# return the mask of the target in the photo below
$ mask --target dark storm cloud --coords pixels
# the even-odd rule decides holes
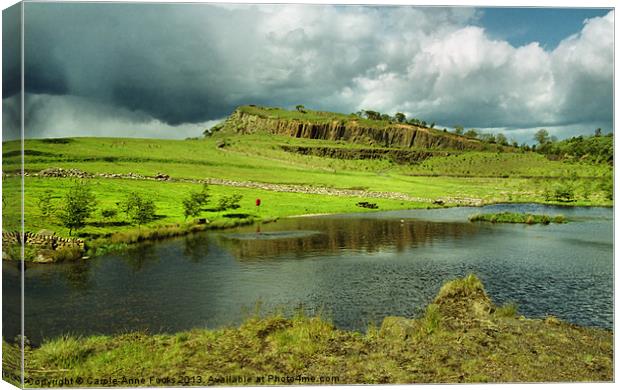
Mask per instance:
[[[3,98],[9,97],[19,92],[21,88],[21,79],[20,75],[21,61],[20,62],[21,54],[20,36],[21,24],[21,8],[17,4],[3,11],[2,59],[3,57],[2,71],[3,80],[2,91]]]
[[[3,12],[2,37],[2,88],[3,104],[2,127],[3,139],[15,139],[19,137],[21,133],[21,98],[18,94],[21,89],[21,46],[20,42],[21,20],[21,6],[18,4],[7,9]]]
[[[117,4],[26,3],[26,88],[28,105],[37,104],[36,109],[29,109],[32,134],[44,135],[62,123],[68,128],[78,128],[81,135],[95,134],[124,120],[122,128],[141,128],[138,124],[152,124],[152,129],[185,134],[184,124],[199,124],[227,116],[237,105],[254,103],[290,107],[300,103],[313,108],[347,112],[368,108],[390,113],[399,112],[447,125],[459,124],[469,127],[522,128],[600,122],[611,124],[611,90],[613,71],[613,13],[586,23],[581,34],[566,40],[550,53],[536,44],[515,48],[506,42],[490,39],[482,28],[472,26],[480,14],[472,8],[361,7],[290,5]]]

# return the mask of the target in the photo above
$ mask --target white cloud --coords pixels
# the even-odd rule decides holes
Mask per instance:
[[[126,5],[77,5],[32,3],[27,6],[32,68],[46,71],[36,80],[40,89],[31,100],[38,135],[58,135],[138,134],[142,136],[179,137],[198,135],[207,121],[222,117],[238,105],[251,103],[292,107],[298,103],[317,109],[350,112],[368,108],[392,114],[398,111],[432,122],[478,128],[527,129],[537,127],[581,126],[586,128],[603,123],[604,131],[612,128],[614,13],[586,21],[581,32],[564,40],[553,52],[546,51],[536,42],[517,48],[502,40],[491,39],[484,29],[473,25],[480,15],[475,8],[374,7],[299,5],[178,5],[167,8]],[[52,69],[54,77],[44,77]],[[49,41],[56,43],[51,51]]]

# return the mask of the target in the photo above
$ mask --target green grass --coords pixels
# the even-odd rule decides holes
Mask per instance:
[[[533,224],[544,224],[546,225],[552,223],[566,223],[567,221],[563,215],[559,215],[553,216],[536,214],[503,212],[502,213],[498,213],[476,214],[469,217],[469,221],[474,222],[482,221],[496,223],[510,223]]]
[[[433,157],[418,164],[396,164],[388,159],[368,160],[347,160],[303,155],[282,150],[281,145],[334,147],[350,149],[368,147],[345,142],[302,139],[256,133],[245,135],[218,132],[207,139],[175,140],[101,138],[85,138],[25,140],[25,171],[33,174],[50,167],[81,170],[93,174],[103,173],[138,174],[150,177],[162,172],[176,179],[200,179],[209,178],[261,183],[305,186],[332,189],[398,193],[420,200],[416,202],[370,198],[334,196],[283,192],[226,186],[212,186],[212,207],[219,198],[237,193],[243,196],[240,212],[249,214],[254,220],[304,214],[360,212],[365,210],[354,205],[361,200],[379,204],[379,211],[432,206],[432,201],[441,199],[445,205],[531,202],[565,204],[549,196],[558,188],[570,187],[574,197],[570,204],[576,206],[610,206],[614,203],[610,195],[612,175],[609,164],[551,161],[535,153],[460,152],[449,157]],[[128,225],[121,213],[109,220],[100,215],[101,210],[113,208],[132,190],[154,199],[157,209],[158,219],[143,228],[153,230],[185,224],[180,200],[191,191],[199,189],[199,184],[94,178],[89,180],[98,200],[98,210],[79,234],[91,238],[125,232],[135,236],[137,227]],[[42,217],[37,200],[46,191],[52,191],[53,201],[58,207],[71,183],[70,179],[26,177],[25,222],[27,230],[35,232],[41,229],[50,229],[65,237],[68,233],[55,216],[48,218]],[[17,230],[20,225],[19,216],[20,178],[6,175],[3,179],[3,204],[4,230]],[[3,142],[3,172],[12,173],[20,170],[20,142]],[[224,227],[236,223],[225,219],[220,213],[207,210],[201,216],[214,222],[214,226]],[[264,201],[259,213],[254,204],[255,197]],[[219,147],[224,139],[227,147]]]
[[[536,153],[506,153],[470,152],[448,157],[434,157],[421,164],[403,165],[393,163],[388,160],[343,160],[301,155],[283,151],[278,145],[289,143],[295,145],[353,147],[355,145],[313,140],[304,140],[260,134],[242,135],[218,134],[210,139],[181,141],[174,140],[123,139],[101,138],[76,138],[65,144],[54,144],[39,140],[26,140],[26,170],[33,173],[49,167],[77,168],[90,173],[136,173],[151,176],[161,172],[180,178],[214,178],[282,184],[302,184],[332,188],[363,188],[374,191],[400,192],[413,196],[428,198],[445,197],[478,198],[486,202],[511,201],[518,202],[545,201],[544,196],[546,190],[565,180],[575,183],[577,205],[612,205],[600,188],[602,182],[611,180],[611,168],[607,164],[569,163],[548,160]],[[19,157],[11,154],[20,149],[17,142],[3,143],[5,157],[3,171],[8,172],[19,170]],[[218,148],[216,143],[222,138],[229,139],[230,147]]]
[[[47,341],[39,347],[28,347],[25,352],[26,376],[38,380],[58,376],[92,378],[146,378],[145,386],[170,386],[170,383],[149,382],[149,378],[186,378],[188,385],[213,385],[216,378],[239,376],[251,378],[250,385],[279,383],[267,375],[315,377],[311,383],[350,384],[359,383],[421,383],[613,381],[613,334],[609,331],[570,325],[551,317],[544,319],[529,319],[516,316],[516,310],[497,308],[488,297],[480,280],[473,275],[463,279],[451,282],[444,286],[419,320],[387,316],[379,327],[370,326],[365,333],[336,329],[327,318],[306,316],[301,311],[290,319],[278,313],[252,315],[239,326],[216,329],[195,329],[174,334],[131,333],[111,336],[66,336]],[[3,369],[9,374],[16,370],[10,357],[18,353],[16,345],[3,341],[3,349],[5,356]],[[294,380],[291,384],[309,384]],[[92,386],[96,384],[84,383],[80,386]],[[265,376],[264,382],[255,381]]]

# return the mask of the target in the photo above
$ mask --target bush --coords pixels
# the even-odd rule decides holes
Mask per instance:
[[[575,201],[574,196],[575,196],[573,186],[569,183],[562,183],[554,189],[553,196],[556,201],[567,202]]]
[[[109,208],[111,209],[105,209],[101,210],[101,216],[105,219],[111,219],[117,216],[117,210],[115,209]]]
[[[66,246],[55,250],[52,256],[53,260],[57,262],[68,261],[76,260],[81,258],[83,253],[81,249],[76,245],[74,246]]]

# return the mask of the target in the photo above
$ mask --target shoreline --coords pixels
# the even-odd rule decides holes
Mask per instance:
[[[106,378],[112,370],[120,376],[135,377],[161,375],[161,367],[169,377],[181,377],[188,372],[205,377],[246,376],[256,377],[270,372],[285,373],[295,372],[296,362],[303,363],[305,375],[327,375],[339,379],[338,384],[373,383],[431,383],[613,381],[613,330],[581,326],[562,321],[551,315],[544,318],[527,318],[519,314],[516,305],[496,306],[487,294],[480,279],[473,275],[459,279],[447,281],[419,317],[411,318],[386,316],[378,326],[369,326],[364,333],[336,328],[328,319],[318,316],[308,317],[301,311],[291,317],[277,313],[265,315],[255,312],[239,325],[211,329],[199,328],[171,333],[132,332],[104,335],[54,337],[35,347],[27,345],[24,352],[27,363],[26,377],[45,378],[45,373],[61,371],[68,376],[96,377]],[[16,372],[21,352],[16,344],[3,340],[3,368],[9,375]],[[163,360],[167,364],[163,367],[157,363]],[[171,383],[155,383],[164,387]]]
[[[355,212],[313,213],[276,217],[267,217],[263,220],[257,220],[253,218],[222,220],[216,220],[217,224],[212,223],[202,224],[195,222],[170,224],[151,229],[143,228],[113,233],[106,237],[96,237],[89,240],[87,237],[82,237],[87,248],[81,257],[72,260],[56,261],[39,261],[25,260],[31,264],[57,264],[67,261],[87,260],[107,254],[123,251],[141,245],[180,237],[205,231],[232,229],[241,226],[253,225],[257,223],[264,224],[275,222],[281,218],[308,218],[326,216],[349,215],[412,210],[419,210],[459,208],[469,207],[474,208],[481,208],[496,205],[534,205],[564,208],[613,208],[613,205],[593,205],[589,206],[551,203],[547,202],[492,202],[481,205],[464,205],[460,204],[438,205],[430,203],[425,207],[420,207],[404,209],[371,210]],[[20,260],[11,259],[3,257],[3,261],[19,262]],[[126,235],[125,239],[118,238]]]

